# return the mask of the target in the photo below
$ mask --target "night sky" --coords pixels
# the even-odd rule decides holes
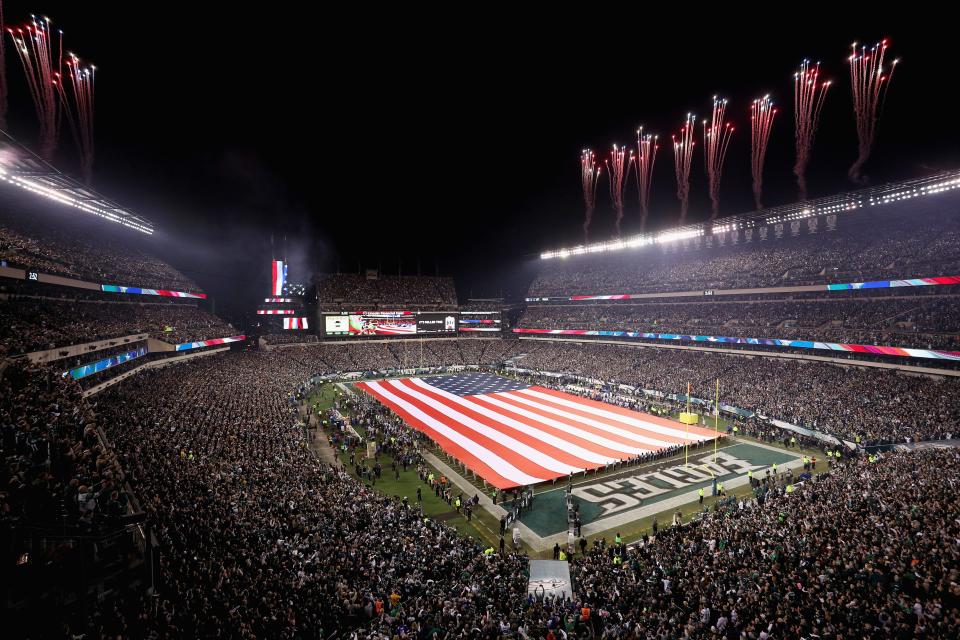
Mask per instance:
[[[890,57],[903,57],[886,103],[874,157],[865,170],[875,184],[957,166],[960,159],[949,49],[956,36],[917,17],[880,9],[870,21],[832,18],[829,9],[810,9],[802,20],[781,17],[807,5],[769,6],[768,12],[706,13],[693,5],[681,15],[630,14],[599,4],[528,16],[483,5],[489,13],[385,13],[369,5],[354,16],[264,5],[257,12],[241,4],[155,3],[153,13],[97,10],[98,3],[3,3],[8,25],[23,21],[31,11],[49,14],[66,33],[67,48],[98,65],[95,188],[155,221],[162,252],[217,297],[219,309],[241,309],[264,295],[272,233],[278,257],[286,235],[292,280],[306,280],[314,269],[356,271],[359,264],[392,273],[436,272],[456,276],[461,299],[515,289],[530,273],[530,257],[542,249],[579,242],[583,211],[579,182],[579,152],[585,145],[605,154],[613,142],[633,144],[639,123],[662,136],[654,177],[652,225],[669,225],[678,214],[669,137],[689,110],[706,117],[714,93],[730,98],[728,117],[737,126],[722,179],[721,216],[752,209],[749,163],[749,103],[769,92],[780,106],[767,159],[765,201],[771,206],[795,199],[793,177],[792,73],[803,57],[822,60],[823,78],[833,78],[808,175],[811,197],[849,189],[845,171],[857,153],[846,57],[851,41],[891,40]],[[33,146],[37,129],[22,72],[7,40],[11,133]],[[700,144],[692,170],[691,222],[706,218],[709,208]],[[592,238],[610,238],[613,217],[605,177],[599,186]],[[631,179],[623,230],[630,233],[639,227],[636,186]],[[64,132],[56,165],[76,174],[76,156],[71,138]]]

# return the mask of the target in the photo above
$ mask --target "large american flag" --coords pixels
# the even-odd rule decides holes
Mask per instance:
[[[501,489],[534,484],[680,444],[712,439],[716,432],[593,400],[488,374],[469,374],[361,382],[356,385],[390,408],[412,427],[425,433],[444,449],[489,483]]]

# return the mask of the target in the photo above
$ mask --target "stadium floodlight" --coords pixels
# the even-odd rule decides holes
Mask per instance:
[[[0,181],[67,206],[75,208],[103,219],[149,235],[153,235],[154,227],[151,222],[114,202],[56,169],[41,159],[4,132],[0,132]]]
[[[950,171],[910,180],[867,188],[860,190],[728,217],[719,221],[687,225],[659,232],[646,233],[623,239],[593,243],[574,247],[542,251],[539,257],[544,260],[627,249],[634,249],[656,244],[662,244],[702,236],[725,233],[731,231],[804,219],[817,216],[853,211],[870,206],[877,206],[928,195],[932,195],[960,188],[960,171]]]

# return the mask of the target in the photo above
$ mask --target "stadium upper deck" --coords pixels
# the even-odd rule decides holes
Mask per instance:
[[[723,289],[770,288],[828,284],[942,276],[960,272],[960,174],[950,173],[809,202],[719,220],[712,226],[692,225],[662,233],[544,253],[539,273],[529,288],[528,298],[584,296],[606,296]]]

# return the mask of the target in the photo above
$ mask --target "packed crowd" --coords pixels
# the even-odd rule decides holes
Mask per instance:
[[[132,231],[120,230],[116,224],[99,222],[91,216],[83,216],[82,221],[60,216],[52,220],[43,215],[20,215],[5,208],[0,213],[0,259],[13,266],[48,274],[100,283],[192,292],[201,291],[197,284],[169,264],[150,254],[146,238]]]
[[[320,363],[324,372],[373,372],[397,369],[407,369],[456,365],[492,365],[500,363],[517,354],[521,344],[517,341],[506,341],[498,339],[476,338],[454,338],[450,339],[407,340],[374,340],[339,342],[330,341],[304,347],[306,351]]]
[[[523,358],[517,361],[517,366],[532,370],[570,373],[578,376],[670,394],[685,394],[688,382],[693,383],[693,396],[711,399],[716,378],[721,382],[721,402],[863,444],[883,442],[901,442],[943,438],[960,433],[960,381],[948,376],[941,379],[903,374],[892,370],[851,366],[842,367],[820,362],[764,357],[749,357],[710,352],[586,343],[569,343],[550,341],[523,341]]]
[[[380,275],[374,279],[369,279],[363,274],[322,274],[317,278],[318,299],[324,307],[344,305],[344,310],[362,310],[358,308],[346,308],[352,305],[363,305],[364,310],[371,305],[377,305],[381,308],[392,307],[399,310],[423,307],[433,308],[456,309],[457,299],[453,279],[448,277],[426,276],[406,276]]]
[[[959,506],[953,494],[960,477],[960,456],[955,449],[892,455],[874,462],[862,458],[794,489],[767,493],[762,505],[752,500],[737,508],[714,512],[692,526],[661,529],[654,539],[631,549],[595,548],[574,567],[579,608],[588,607],[594,633],[607,638],[830,638],[853,637],[888,638],[951,638],[960,633],[960,553],[957,545]],[[573,605],[555,612],[558,627],[577,628]]]
[[[960,346],[960,299],[953,295],[940,296],[880,297],[872,298],[839,296],[832,298],[793,300],[770,298],[703,302],[699,299],[678,300],[669,302],[654,301],[631,304],[601,304],[531,305],[523,312],[518,326],[526,328],[622,330],[647,332],[815,340],[861,344],[888,344],[943,349]]]
[[[164,552],[159,600],[149,604],[136,597],[109,601],[89,620],[69,630],[95,637],[269,637],[448,638],[725,638],[904,637],[955,638],[960,631],[960,505],[953,494],[960,481],[960,459],[954,449],[851,458],[828,474],[787,489],[782,485],[740,505],[735,500],[687,526],[663,527],[635,546],[597,544],[571,561],[575,600],[538,600],[527,595],[527,557],[490,550],[423,515],[417,505],[382,496],[338,467],[322,465],[308,451],[291,390],[317,371],[311,349],[253,354],[228,354],[143,374],[105,393],[96,406],[129,480],[149,512]],[[405,429],[392,417],[371,417],[369,427],[383,430],[384,439]]]
[[[837,217],[836,231],[828,231],[825,220],[817,217],[816,233],[809,233],[808,223],[802,223],[795,237],[789,228],[781,229],[780,239],[773,227],[728,231],[709,239],[702,237],[644,248],[541,261],[540,271],[528,290],[530,296],[596,295],[756,287],[767,287],[936,276],[960,274],[960,220],[955,215],[956,195],[942,197],[906,202]],[[767,239],[761,241],[761,232],[768,232]]]
[[[97,419],[76,383],[50,369],[22,360],[5,366],[0,372],[0,444],[3,462],[0,466],[0,524],[5,527],[22,526],[58,528],[62,532],[73,530],[89,530],[108,525],[126,512],[128,499],[122,488],[124,473],[114,452],[104,446],[97,431]]]
[[[228,336],[236,333],[232,327],[215,316],[190,304],[140,303],[122,303],[84,300],[62,300],[13,297],[0,301],[0,353],[16,354],[148,332],[153,337],[175,344],[203,339]]]

